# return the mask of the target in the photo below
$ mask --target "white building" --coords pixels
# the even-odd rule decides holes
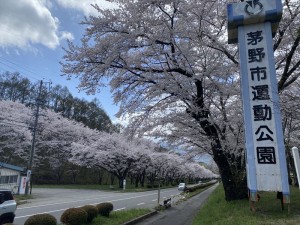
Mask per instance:
[[[12,190],[15,194],[19,193],[19,189],[21,180],[21,176],[25,171],[25,169],[17,166],[11,165],[6,163],[0,162],[0,189],[7,189]]]

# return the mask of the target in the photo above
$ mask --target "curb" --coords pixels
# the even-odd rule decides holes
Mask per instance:
[[[123,225],[133,225],[141,221],[154,215],[158,213],[157,211],[153,211],[151,212],[141,216],[129,221],[122,224]]]

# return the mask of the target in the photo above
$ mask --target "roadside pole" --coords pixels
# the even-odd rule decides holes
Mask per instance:
[[[160,203],[159,204],[160,201],[160,188],[161,190],[160,185],[160,181],[159,179],[158,193],[157,204],[159,207]]]
[[[36,132],[38,121],[39,114],[40,100],[41,93],[42,89],[43,81],[41,81],[40,84],[38,95],[36,102],[37,106],[35,114],[35,118],[34,122],[33,131],[32,129],[33,135],[31,149],[30,154],[30,158],[28,164],[27,171],[26,184],[25,195],[28,195],[29,191],[30,180],[31,178],[32,168],[34,153]]]
[[[300,182],[300,162],[299,151],[297,147],[293,147],[292,150],[294,161],[295,166],[296,170],[296,174],[298,182],[299,188],[300,190],[299,180]]]

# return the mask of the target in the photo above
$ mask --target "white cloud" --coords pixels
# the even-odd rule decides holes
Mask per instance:
[[[59,24],[59,20],[53,16],[47,7],[50,7],[49,1],[43,0],[22,0],[14,1],[0,0],[0,39],[0,45],[2,48],[9,47],[17,47],[21,49],[32,49],[34,44],[41,44],[49,48],[54,49],[58,46],[62,38],[72,38],[72,34],[66,31],[60,32],[58,30]]]
[[[65,8],[70,8],[75,9],[79,11],[82,11],[86,16],[91,15],[97,15],[97,11],[91,6],[91,4],[95,5],[96,3],[100,8],[104,8],[104,9],[108,8],[112,8],[116,6],[115,4],[108,2],[104,0],[56,0],[57,3],[61,6]]]
[[[63,40],[64,39],[73,40],[74,38],[73,34],[72,34],[69,32],[61,32],[61,34],[60,39]]]

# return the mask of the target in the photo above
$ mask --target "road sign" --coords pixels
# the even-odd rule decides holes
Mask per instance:
[[[272,39],[276,32],[282,13],[282,5],[280,0],[255,0],[236,3],[228,4],[228,43],[239,43],[241,86],[245,130],[247,165],[247,181],[251,200],[256,201],[257,191],[275,191],[283,193],[283,201],[289,204],[289,190],[288,179],[282,128],[277,84]]]

